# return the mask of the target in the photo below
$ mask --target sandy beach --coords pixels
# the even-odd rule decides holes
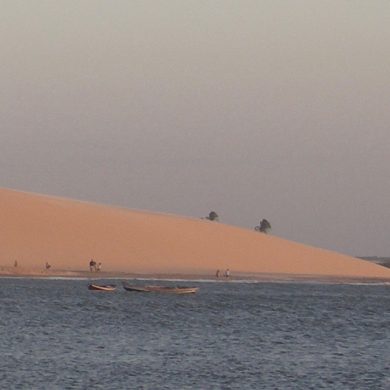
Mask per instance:
[[[0,188],[0,199],[2,223],[0,229],[0,276],[58,276],[81,277],[144,276],[194,278],[213,278],[216,271],[230,269],[232,277],[281,278],[307,278],[370,279],[390,280],[390,269],[370,262],[330,251],[312,247],[273,236],[241,228],[200,219],[113,207],[85,202]],[[89,272],[89,262],[92,258],[103,266],[101,272]],[[50,264],[50,269],[45,269],[45,263]]]

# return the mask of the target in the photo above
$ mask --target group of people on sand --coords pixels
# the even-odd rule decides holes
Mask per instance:
[[[223,272],[220,270],[219,269],[217,270],[215,275],[217,279],[223,278],[228,279],[230,278],[230,270],[229,268],[227,269]]]
[[[96,262],[94,259],[91,259],[89,263],[90,272],[99,272],[101,269],[102,262],[101,264],[101,262],[97,263]]]

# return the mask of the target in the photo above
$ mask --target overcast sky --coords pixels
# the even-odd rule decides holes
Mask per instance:
[[[36,1],[0,0],[0,186],[133,208],[197,217],[205,216],[214,209],[222,222],[252,229],[264,217],[270,221],[275,235],[312,245],[353,255],[390,255],[390,2],[386,0],[321,1],[305,0],[234,1],[170,0],[78,0]]]

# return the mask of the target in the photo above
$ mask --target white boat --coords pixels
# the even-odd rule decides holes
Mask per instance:
[[[88,287],[89,290],[100,291],[106,291],[106,292],[110,291],[114,291],[116,290],[116,286],[114,285],[105,285],[89,284]]]

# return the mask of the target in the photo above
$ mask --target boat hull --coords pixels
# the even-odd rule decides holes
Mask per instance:
[[[141,286],[127,285],[123,285],[123,286],[126,291],[137,292],[148,292],[146,293],[155,292],[161,293],[180,294],[192,294],[196,293],[199,289],[198,287],[176,286],[170,287],[172,286]]]
[[[109,292],[114,291],[116,290],[116,286],[112,285],[103,285],[89,284],[88,287],[89,290],[98,291],[104,291]]]

